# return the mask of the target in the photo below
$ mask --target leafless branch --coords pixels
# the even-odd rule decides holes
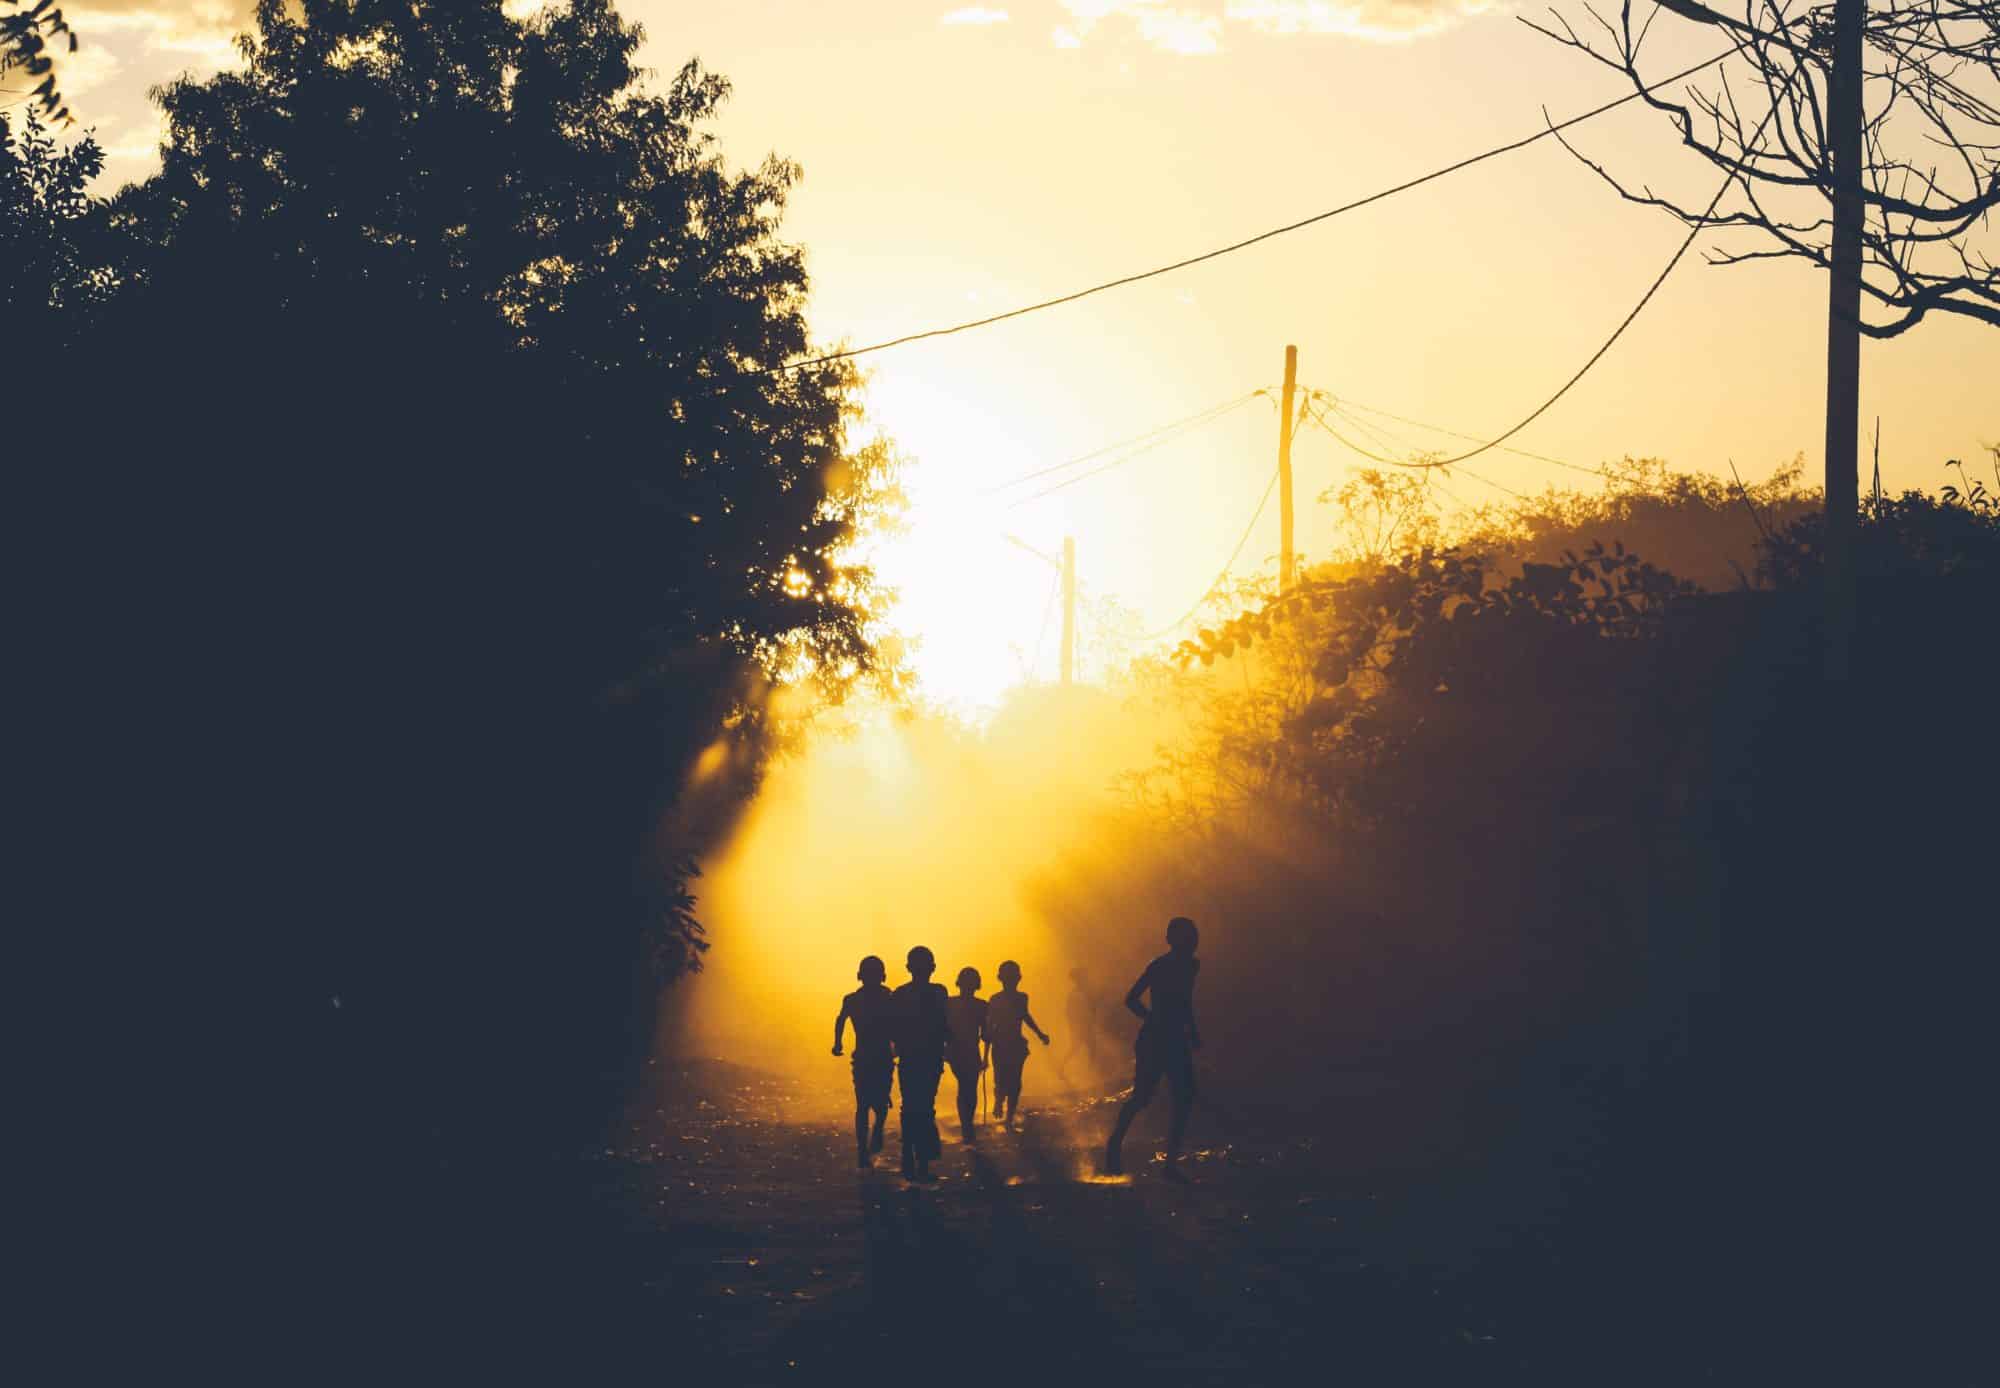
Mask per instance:
[[[1710,252],[1711,264],[1731,265],[1776,258],[1801,258],[1823,267],[1829,263],[1827,208],[1835,181],[1823,98],[1830,79],[1832,10],[1825,2],[1795,14],[1793,0],[1743,0],[1736,14],[1697,0],[1623,0],[1615,19],[1584,0],[1582,30],[1558,9],[1545,20],[1523,20],[1538,33],[1621,73],[1674,129],[1682,145],[1730,176],[1736,198],[1704,211],[1648,184],[1632,185],[1559,133],[1563,147],[1627,201],[1666,212],[1686,226],[1741,230],[1767,238],[1765,247]],[[1861,326],[1871,337],[1895,336],[1935,312],[2000,324],[2000,276],[1984,241],[2000,203],[2000,0],[1872,0],[1866,20],[1863,123],[1864,291],[1878,315]],[[1735,54],[1712,85],[1650,88],[1639,72],[1639,56],[1662,11],[1727,36]],[[1768,139],[1751,139],[1751,128],[1773,132]]]

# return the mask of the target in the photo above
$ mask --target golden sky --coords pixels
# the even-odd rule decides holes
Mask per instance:
[[[1045,298],[1285,223],[1446,163],[1622,93],[1621,80],[1527,30],[1502,6],[1450,0],[1185,0],[1009,0],[967,7],[948,0],[740,0],[695,4],[627,0],[650,34],[645,59],[664,74],[695,54],[736,85],[720,133],[737,162],[777,151],[805,167],[787,226],[811,254],[814,324],[823,341],[860,344]],[[1033,660],[1052,575],[1002,537],[1011,532],[1049,551],[1074,534],[1084,587],[1135,606],[1149,628],[1174,620],[1208,584],[1244,527],[1275,463],[1275,413],[1260,401],[1100,477],[1011,511],[981,489],[1278,381],[1286,342],[1299,345],[1301,381],[1340,396],[1485,437],[1511,425],[1575,371],[1644,291],[1684,233],[1661,214],[1626,205],[1550,140],[1394,199],[1191,270],[975,333],[869,357],[873,417],[915,458],[913,532],[884,562],[906,590],[905,621],[926,643],[920,665],[940,695],[985,699],[1027,667],[1053,675],[1053,623]],[[1584,466],[1626,454],[1663,456],[1675,467],[1759,477],[1799,452],[1819,468],[1825,287],[1811,270],[1788,262],[1713,269],[1691,254],[1619,345],[1562,403],[1512,442]],[[1975,458],[2000,432],[2000,331],[1937,316],[1898,340],[1863,344],[1862,417],[1881,416],[1885,484],[1938,486],[1945,457]],[[67,5],[84,46],[65,80],[73,107],[111,149],[116,177],[145,174],[156,127],[143,93],[171,73],[226,61],[230,0]],[[1574,138],[1594,157],[1701,204],[1714,185],[1657,118],[1632,106],[1581,127]],[[1324,549],[1332,528],[1312,499],[1357,461],[1309,430],[1296,449],[1301,548]],[[1502,452],[1471,466],[1517,490],[1584,478]],[[1648,58],[1662,75],[1707,54],[1707,36],[1664,32]],[[1266,563],[1278,546],[1274,505],[1245,546],[1243,568]],[[1468,502],[1498,495],[1463,475],[1451,487]],[[1452,442],[1391,425],[1418,447]]]

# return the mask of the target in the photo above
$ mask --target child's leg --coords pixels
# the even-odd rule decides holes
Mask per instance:
[[[1017,1106],[1025,1056],[1010,1046],[1005,1051],[995,1050],[994,1077],[997,1106],[1001,1108],[1004,1119],[1011,1119]]]
[[[1188,1123],[1195,1094],[1192,1051],[1182,1051],[1173,1057],[1169,1069],[1172,1107],[1168,1141],[1168,1163],[1176,1162],[1181,1150],[1183,1136]]]
[[[914,1124],[918,1122],[913,1101],[914,1092],[917,1087],[907,1063],[899,1061],[897,1068],[897,1080],[902,1102],[902,1116],[900,1124],[900,1162],[903,1175],[909,1177],[916,1175],[919,1136]]]
[[[962,1137],[969,1139],[974,1118],[976,1101],[976,1069],[954,1061],[952,1068],[956,1084],[956,1103]]]
[[[1160,1077],[1158,1059],[1142,1047],[1138,1052],[1133,1092],[1121,1108],[1106,1148],[1104,1169],[1107,1174],[1122,1174],[1122,1143],[1134,1119],[1149,1103]]]

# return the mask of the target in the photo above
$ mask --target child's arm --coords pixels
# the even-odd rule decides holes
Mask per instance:
[[[1150,1019],[1150,1011],[1142,1000],[1145,993],[1150,985],[1151,966],[1149,965],[1125,996],[1125,1006],[1143,1021]]]
[[[1029,1010],[1024,995],[1023,1010],[1023,1018],[1027,1027],[1037,1035],[1045,1046],[1050,1044],[1050,1039],[1033,1017]]]
[[[849,1002],[844,998],[838,1015],[836,1019],[832,1055],[837,1056],[843,1055],[843,1034],[845,1025],[849,1017]]]

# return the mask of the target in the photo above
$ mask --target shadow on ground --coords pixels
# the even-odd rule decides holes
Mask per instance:
[[[936,1185],[912,1189],[895,1174],[896,1122],[874,1170],[856,1171],[848,1127],[782,1081],[729,1067],[696,1064],[671,1075],[653,1109],[629,1118],[626,1137],[589,1162],[603,1242],[595,1272],[618,1358],[748,1383],[835,1378],[915,1363],[963,1382],[1144,1376],[1166,1383],[1254,1383],[1307,1374],[1371,1383],[1692,1383],[1710,1375],[1697,1290],[1679,1287],[1669,1309],[1640,1249],[1617,1261],[1570,1228],[1560,1185],[1501,1156],[1474,1173],[1432,1171],[1396,1186],[1355,1172],[1335,1133],[1279,1132],[1282,1122],[1234,1115],[1229,1137],[1194,1152],[1183,1184],[1143,1157],[1123,1182],[1093,1176],[1091,1158],[1111,1120],[1112,1098],[1067,1094],[1028,1111],[1018,1132],[984,1129],[975,1147],[950,1134]],[[1152,1135],[1143,1121],[1129,1152],[1148,1152]]]

